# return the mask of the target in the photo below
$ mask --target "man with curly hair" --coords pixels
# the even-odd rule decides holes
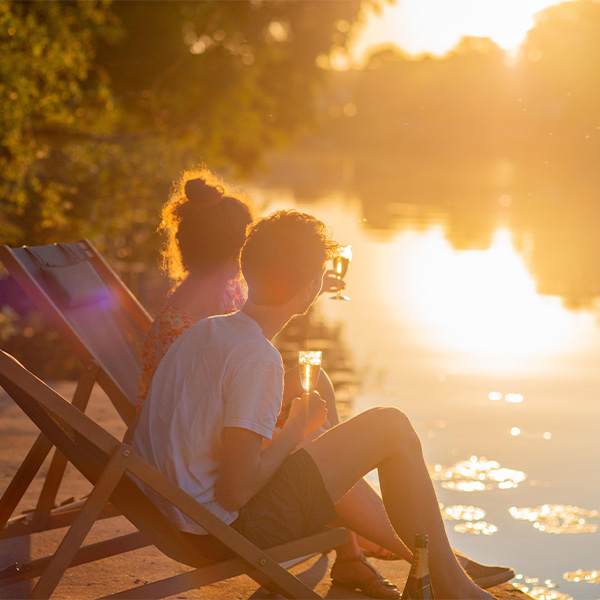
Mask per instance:
[[[259,546],[268,547],[314,533],[336,519],[359,534],[368,535],[359,515],[344,508],[344,498],[350,489],[366,484],[362,478],[373,469],[378,468],[385,512],[398,536],[412,549],[416,533],[427,533],[430,543],[430,575],[438,598],[494,598],[475,585],[459,564],[448,541],[435,492],[424,461],[419,440],[407,417],[395,407],[380,407],[363,412],[325,432],[299,450],[297,446],[307,437],[321,429],[327,417],[326,404],[315,391],[292,400],[286,420],[277,437],[273,435],[283,395],[283,368],[280,355],[270,342],[293,316],[307,312],[321,290],[325,264],[336,244],[327,235],[325,225],[314,217],[294,211],[280,211],[257,222],[251,229],[241,253],[242,271],[248,285],[248,299],[241,312],[200,320],[175,341],[157,368],[133,443],[137,451],[206,507]],[[211,538],[185,515],[168,506],[159,507],[204,551],[212,544]],[[266,448],[262,441],[273,438]]]

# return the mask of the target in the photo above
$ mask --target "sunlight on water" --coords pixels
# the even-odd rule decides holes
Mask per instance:
[[[454,520],[479,521],[485,517],[485,511],[481,508],[470,505],[454,505],[443,508],[442,512],[444,519]]]
[[[510,403],[522,403],[523,401],[523,396],[522,394],[514,393],[509,393],[505,395],[505,400]]]
[[[478,521],[476,522],[467,522],[460,524],[454,525],[454,531],[461,533],[466,533],[474,535],[492,535],[498,531],[498,527],[492,524],[484,521]]]
[[[589,331],[589,318],[578,319],[562,306],[560,298],[538,295],[534,281],[522,257],[514,247],[510,232],[503,228],[497,229],[491,246],[485,250],[455,250],[446,239],[443,228],[438,227],[412,238],[399,236],[380,265],[381,277],[390,288],[388,299],[402,297],[414,321],[431,343],[469,361],[469,365],[492,371],[523,368],[523,358],[556,356],[569,351],[585,338],[575,333]],[[507,402],[519,402],[518,394],[505,396]],[[402,272],[402,278],[389,277],[396,272]],[[408,262],[409,246],[414,246]]]
[[[503,399],[509,403],[523,403],[524,399],[523,395],[518,393],[511,393],[501,394],[503,392],[493,391],[488,394],[488,398],[493,401],[500,401]]]
[[[600,521],[600,510],[587,510],[576,506],[552,504],[546,504],[533,508],[525,508],[509,507],[509,513],[515,520],[523,520],[532,522],[534,528],[541,532],[559,534],[569,534],[592,533],[596,532],[599,524],[587,521]]]
[[[593,584],[600,584],[600,570],[585,571],[580,569],[573,572],[568,572],[564,573],[563,577],[566,581],[575,582],[585,582]]]
[[[517,582],[512,582],[513,586],[537,600],[573,600],[572,596],[559,592],[554,588],[558,587],[550,580],[545,580],[542,585],[540,583],[538,578],[528,578],[521,574],[517,574],[516,578]]]
[[[428,466],[431,477],[435,481],[440,481],[442,486],[446,489],[467,492],[483,491],[495,489],[506,489],[515,488],[527,478],[526,474],[521,471],[501,467],[497,461],[490,461],[483,457],[472,456],[469,460],[459,461],[451,467],[444,467],[438,464]]]
[[[467,521],[464,523],[456,524],[453,530],[459,533],[466,533],[474,535],[491,535],[497,532],[498,528],[494,525],[481,520],[485,517],[485,511],[481,508],[470,505],[455,505],[444,507],[441,504],[442,514],[443,520],[456,520]]]

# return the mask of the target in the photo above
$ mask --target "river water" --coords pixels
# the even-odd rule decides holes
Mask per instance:
[[[263,215],[277,208],[296,208],[316,215],[329,225],[336,241],[352,245],[353,257],[346,279],[348,303],[321,297],[313,310],[320,320],[337,328],[337,343],[343,346],[356,377],[348,415],[378,405],[396,405],[408,414],[420,435],[453,546],[482,561],[513,566],[519,576],[514,582],[539,598],[600,599],[600,444],[597,437],[600,423],[600,318],[596,272],[600,273],[600,252],[595,256],[594,233],[561,224],[560,215],[537,222],[514,218],[510,197],[499,197],[497,210],[481,215],[467,206],[460,214],[391,200],[377,206],[368,205],[350,190],[294,194],[290,190],[258,188],[252,192]],[[376,486],[376,472],[368,476]]]

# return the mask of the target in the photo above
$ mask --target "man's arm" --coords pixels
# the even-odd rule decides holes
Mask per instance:
[[[309,396],[305,395],[292,401],[289,416],[280,433],[267,448],[261,451],[263,436],[244,428],[226,427],[223,431],[223,443],[220,467],[216,490],[217,501],[227,510],[234,511],[242,507],[268,482],[285,459],[303,438],[321,427],[327,415],[325,403],[315,391]]]

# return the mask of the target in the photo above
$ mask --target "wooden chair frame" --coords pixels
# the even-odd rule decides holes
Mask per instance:
[[[223,522],[136,454],[130,446],[121,442],[32,374],[6,352],[0,350],[0,384],[40,430],[40,434],[27,458],[16,474],[9,487],[13,503],[20,500],[52,444],[56,445],[76,468],[95,486],[53,556],[38,560],[14,569],[5,569],[0,576],[0,587],[41,575],[32,592],[31,598],[49,598],[68,568],[114,554],[114,545],[120,545],[123,552],[147,544],[149,540],[156,544],[156,537],[165,536],[164,532],[146,531],[139,527],[139,515],[130,507],[119,505],[118,487],[128,473],[144,483],[214,536],[235,553],[236,557],[220,562],[212,562],[197,556],[189,563],[195,570],[115,594],[112,598],[160,598],[245,573],[262,585],[266,579],[288,598],[319,598],[318,594],[291,574],[279,563],[332,548],[348,540],[345,529],[332,529],[263,551]],[[123,515],[136,525],[141,532],[84,547],[80,547],[93,524],[110,501],[117,505]],[[62,423],[84,441],[88,453],[93,451],[101,466],[95,474],[80,455],[82,451],[75,438],[64,434],[56,423]],[[4,507],[0,527],[6,524],[8,508]],[[77,463],[83,461],[85,470]]]
[[[83,365],[92,362],[98,366],[96,380],[105,392],[125,422],[129,425],[135,414],[135,398],[126,393],[93,347],[83,341],[80,335],[61,309],[57,300],[43,284],[32,268],[27,266],[23,259],[26,251],[46,248],[42,247],[11,248],[5,245],[0,247],[0,261],[35,305],[59,334]],[[146,332],[153,321],[148,313],[88,240],[83,240],[75,244],[68,244],[64,246],[79,246],[104,282],[118,304],[139,328],[142,333]]]
[[[52,295],[52,290],[43,284],[38,263],[26,260],[30,251],[43,250],[50,247],[12,248],[3,245],[0,249],[0,259],[10,274],[58,333],[82,363],[83,369],[72,401],[74,406],[85,411],[92,390],[96,382],[101,386],[124,421],[129,425],[134,418],[136,398],[126,392],[91,344],[85,342],[60,307],[58,299]],[[54,510],[56,498],[66,465],[66,459],[58,452],[54,452],[42,490],[34,510],[11,521],[1,533],[0,537],[12,537],[64,526],[73,519],[82,503],[75,503],[64,509]],[[100,277],[120,310],[124,311],[141,332],[145,333],[153,321],[147,312],[88,240],[83,240],[77,243],[64,245],[68,247],[78,247]],[[5,505],[0,500],[0,515],[8,511],[12,514],[14,507],[11,502]],[[116,511],[107,508],[101,515],[107,517],[117,515]],[[37,456],[39,449],[31,451]],[[42,459],[47,457],[49,447]]]

